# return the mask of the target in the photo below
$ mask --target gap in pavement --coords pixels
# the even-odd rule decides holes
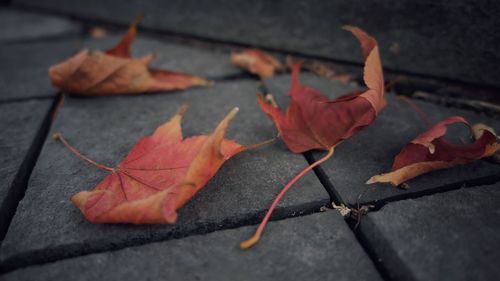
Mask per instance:
[[[29,179],[37,160],[51,126],[54,111],[59,103],[61,97],[60,95],[54,99],[50,110],[46,114],[42,123],[23,161],[12,182],[5,200],[4,208],[0,212],[2,215],[0,222],[0,245],[8,230],[9,226],[16,211],[19,203],[23,198],[27,189]]]
[[[378,257],[374,246],[369,240],[363,230],[363,224],[372,223],[370,220],[363,220],[363,215],[357,218],[348,215],[344,217],[359,242],[367,253],[372,259],[381,276],[386,280],[395,280],[390,268],[398,268],[398,272],[403,272],[406,280],[416,280],[415,277],[400,258],[395,258],[392,264],[384,264],[385,261]],[[473,179],[450,184],[431,189],[413,193],[409,193],[390,197],[384,199],[372,202],[368,202],[358,206],[348,206],[351,208],[360,208],[364,206],[370,206],[367,210],[369,213],[378,211],[391,202],[403,201],[404,200],[420,198],[426,196],[453,191],[463,188],[479,188],[485,185],[490,185],[500,181],[500,173],[495,175],[478,178]],[[392,256],[399,257],[395,251]],[[394,249],[389,249],[390,251],[394,251]]]
[[[198,235],[202,235],[217,231],[238,228],[244,226],[259,224],[265,212],[261,212],[251,213],[237,219],[228,218],[226,222],[198,225],[192,229],[185,231],[174,233],[167,236],[156,236],[136,238],[117,244],[111,244],[106,240],[100,241],[96,243],[77,243],[69,245],[58,246],[30,252],[13,257],[0,264],[0,276],[9,272],[22,268],[49,263],[61,260],[97,253],[120,250],[125,248],[139,246],[167,240],[184,238],[189,236]],[[295,217],[304,216],[319,212],[329,203],[328,202],[312,202],[292,207],[286,207],[276,208],[270,221],[277,221]]]
[[[416,192],[397,195],[388,197],[381,200],[373,201],[364,203],[359,206],[374,206],[370,208],[370,212],[374,212],[380,210],[387,204],[394,202],[423,197],[428,196],[435,194],[443,193],[456,190],[463,188],[480,188],[481,186],[485,186],[494,184],[500,181],[500,173],[492,175],[483,177],[468,179],[470,180],[461,181],[429,189]],[[485,160],[478,160],[481,161],[487,161]]]

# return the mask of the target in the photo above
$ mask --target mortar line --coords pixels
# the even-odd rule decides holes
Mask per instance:
[[[24,197],[28,187],[29,179],[42,149],[51,126],[53,113],[59,102],[61,96],[57,96],[53,101],[51,107],[45,115],[43,120],[22,162],[9,188],[8,193],[1,205],[2,209],[0,211],[0,245],[1,245],[11,223],[20,202]]]
[[[257,225],[266,212],[262,210],[234,218],[227,218],[220,222],[213,222],[200,225],[196,225],[179,233],[174,232],[163,235],[154,236],[145,238],[133,237],[124,241],[116,242],[103,239],[96,241],[61,245],[50,248],[45,248],[41,250],[34,250],[10,257],[3,261],[0,265],[0,276],[16,270],[32,266],[46,264],[72,258],[80,257],[98,253],[112,252],[128,248],[141,246],[199,235],[205,235],[214,232],[238,228],[248,226]],[[291,207],[278,207],[269,221],[280,221],[296,217],[300,217],[322,212],[321,210],[328,205],[328,200],[321,200],[319,201],[306,203]]]
[[[500,182],[500,173],[492,175],[460,181],[423,190],[391,196],[379,200],[367,201],[369,202],[360,203],[360,206],[366,206],[370,205],[375,207],[369,209],[369,213],[378,211],[386,205],[390,203],[420,198],[437,194],[455,191],[465,188],[480,188],[481,186],[485,186],[494,184]]]
[[[358,233],[354,227],[354,225],[348,221],[348,218],[344,217],[344,220],[353,234],[358,243],[367,256],[372,262],[375,268],[379,274],[381,278],[385,281],[394,281],[391,277],[390,270],[385,265],[381,263],[381,259],[374,250],[371,244]],[[320,165],[313,169],[315,174],[323,186],[330,196],[330,200],[337,205],[345,205],[344,201],[333,185],[328,177]],[[303,154],[309,164],[315,161],[310,151]]]

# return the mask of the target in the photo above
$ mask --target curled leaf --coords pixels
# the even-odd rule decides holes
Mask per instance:
[[[490,156],[500,149],[495,133],[488,126],[476,126],[474,130],[464,118],[458,116],[454,116],[441,121],[406,145],[395,158],[391,172],[384,174],[374,176],[367,181],[367,184],[382,182],[388,182],[396,186],[418,176],[426,173],[432,171],[451,167],[472,162],[481,158]],[[455,144],[443,139],[447,131],[447,125],[461,123],[466,125],[477,137],[475,142],[471,144]]]
[[[348,26],[344,28],[348,30],[360,41],[365,59],[364,78],[368,90],[348,94],[331,101],[317,90],[308,86],[301,85],[298,76],[300,71],[301,63],[295,63],[292,67],[292,83],[289,95],[291,99],[285,114],[272,103],[262,96],[258,95],[258,101],[261,108],[273,121],[277,127],[283,140],[291,151],[299,153],[313,149],[319,149],[328,150],[327,154],[301,171],[283,188],[274,201],[253,236],[239,245],[243,249],[248,249],[258,242],[268,221],[274,209],[280,200],[296,181],[313,168],[328,160],[333,154],[336,145],[372,123],[377,115],[386,104],[384,93],[384,82],[377,41],[357,27]]]
[[[286,113],[267,103],[262,96],[257,97],[261,108],[273,121],[277,127],[285,143],[292,152],[299,153],[314,149],[328,150],[340,142],[348,138],[366,126],[370,125],[378,114],[386,104],[384,93],[384,82],[382,68],[376,40],[357,27],[348,26],[344,28],[353,33],[360,41],[365,59],[364,80],[369,90],[350,93],[334,100],[330,100],[315,89],[301,84],[299,80],[300,63],[295,63],[292,68],[292,83],[289,93],[291,99]]]
[[[175,223],[177,216],[176,210],[181,207],[212,178],[224,162],[236,154],[248,148],[231,140],[224,139],[224,135],[230,121],[236,115],[238,108],[233,109],[219,124],[212,134],[195,136],[184,139],[181,130],[181,120],[186,108],[184,107],[168,121],[156,129],[153,135],[140,139],[122,162],[114,169],[95,162],[82,155],[68,144],[59,134],[55,136],[73,152],[88,162],[102,169],[110,171],[109,175],[91,191],[82,191],[74,195],[71,200],[81,211],[88,220],[94,223],[127,223],[142,224]]]
[[[266,53],[258,49],[247,49],[240,52],[233,52],[231,55],[231,60],[233,64],[247,70],[251,73],[258,75],[261,79],[265,79],[269,78],[273,76],[275,72],[283,69],[283,65],[277,59]]]
[[[131,45],[136,35],[136,23],[134,23],[116,46],[105,52],[84,50],[65,61],[49,68],[49,76],[53,85],[61,90],[82,95],[108,95],[135,94],[145,92],[150,92],[180,90],[195,86],[207,86],[213,83],[203,78],[187,74],[150,68],[149,64],[155,58],[151,54],[137,59],[131,58]]]

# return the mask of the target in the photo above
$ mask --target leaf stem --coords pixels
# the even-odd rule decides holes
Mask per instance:
[[[305,168],[290,181],[284,187],[277,196],[272,204],[268,210],[264,218],[261,222],[253,236],[247,240],[246,240],[239,244],[241,249],[247,249],[251,247],[256,244],[259,240],[264,230],[266,225],[270,218],[272,213],[280,200],[281,200],[285,193],[290,189],[292,185],[308,172],[317,166],[329,159],[333,155],[335,147],[332,147],[324,157],[318,160]]]
[[[98,168],[112,172],[114,172],[114,169],[112,168],[96,162],[83,155],[76,149],[69,144],[62,135],[61,133],[54,133],[53,136],[54,139],[59,141],[74,154],[81,159],[93,165]]]
[[[250,150],[259,148],[266,145],[274,142],[277,138],[278,137],[273,137],[275,138],[270,139],[257,143],[245,146],[246,150]]]

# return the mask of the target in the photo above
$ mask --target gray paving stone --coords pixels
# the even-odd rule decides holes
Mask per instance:
[[[80,35],[82,27],[77,24],[66,19],[49,15],[35,13],[12,9],[2,7],[0,11],[0,25],[2,28],[2,32],[0,35],[0,43],[6,43],[48,38],[52,37],[73,36]]]
[[[495,47],[500,43],[500,36],[491,33],[500,23],[499,17],[500,7],[493,1],[448,1],[416,2],[412,0],[398,1],[397,5],[390,1],[326,1],[319,0],[273,1],[218,0],[205,2],[180,0],[165,2],[154,0],[128,2],[91,0],[76,3],[59,0],[13,0],[13,2],[33,7],[40,7],[83,17],[101,19],[125,24],[140,12],[147,14],[142,25],[151,28],[204,37],[278,49],[343,60],[361,62],[357,42],[346,32],[341,30],[341,25],[352,24],[365,28],[380,41],[384,66],[387,68],[466,81],[499,85],[498,68],[500,57]]]
[[[157,55],[151,64],[153,67],[189,73],[213,79],[242,73],[242,70],[231,64],[230,57],[230,53],[217,50],[212,50],[184,45],[163,40],[156,40],[143,36],[139,36],[133,43],[132,48],[134,57],[138,57],[153,53]],[[88,48],[104,50],[115,45],[120,39],[121,35],[112,35],[99,39],[89,39],[85,41],[84,46]]]
[[[180,210],[177,225],[136,226],[130,225],[95,225],[88,223],[68,199],[79,190],[91,189],[104,178],[105,173],[82,162],[60,144],[49,139],[44,146],[29,183],[28,192],[21,202],[0,251],[0,262],[6,264],[29,263],[35,260],[50,259],[51,255],[62,256],[82,253],[112,247],[188,235],[259,220],[278,192],[297,172],[307,165],[303,156],[289,153],[283,145],[278,143],[240,154],[226,162],[218,173],[201,192]],[[232,107],[239,106],[241,111],[230,127],[228,137],[247,144],[263,141],[275,135],[273,124],[262,115],[255,100],[256,82],[252,81],[217,83],[213,88],[193,89],[183,92],[123,97],[91,98],[68,98],[53,127],[53,131],[60,131],[77,148],[89,157],[107,165],[115,165],[121,161],[139,137],[151,134],[155,128],[174,114],[182,103],[188,103],[190,107],[184,118],[183,127],[185,136],[211,132]],[[280,204],[281,212],[299,212],[318,208],[328,201],[328,195],[314,174],[310,173],[295,185]]]
[[[426,125],[419,116],[407,103],[395,99],[394,94],[387,94],[388,106],[383,110],[374,123],[338,146],[333,157],[321,166],[344,201],[348,203],[356,203],[359,195],[363,194],[359,202],[364,202],[382,199],[390,196],[418,191],[457,182],[476,177],[487,176],[500,172],[500,165],[483,160],[465,165],[426,174],[409,181],[410,189],[406,190],[395,188],[388,184],[380,184],[366,185],[365,183],[371,176],[389,171],[395,157],[405,145],[426,129]],[[417,101],[418,106],[427,113],[432,122],[437,122],[449,116],[458,115],[465,117],[470,123],[482,122],[490,125],[500,131],[500,121],[475,114],[469,111],[447,108],[424,102]],[[325,80],[312,75],[303,74],[301,80],[303,84],[311,85],[320,90],[329,97],[339,96],[359,87],[353,84],[345,85]],[[288,90],[290,83],[289,75],[265,81],[266,87],[275,97],[283,109],[288,103]],[[458,125],[450,129],[451,137],[455,133],[464,139],[468,139],[467,130]],[[319,152],[313,154],[316,159],[320,158],[324,153]]]
[[[1,123],[0,128],[2,133],[0,135],[0,160],[2,164],[0,167],[0,229],[4,228],[6,223],[5,216],[11,213],[12,201],[16,194],[11,188],[21,189],[20,183],[27,179],[26,171],[28,163],[23,163],[30,152],[29,152],[34,143],[35,138],[42,124],[43,119],[47,115],[51,105],[51,100],[40,100],[36,101],[19,102],[4,104],[0,104],[0,117]]]
[[[392,274],[395,280],[496,280],[500,274],[500,254],[498,250],[500,246],[499,232],[500,228],[500,183],[488,186],[482,186],[437,194],[416,199],[400,201],[388,204],[379,211],[371,213],[365,217],[361,224],[361,230],[374,248],[377,255]]]
[[[49,42],[35,42],[4,45],[0,45],[0,60],[2,63],[0,70],[0,101],[12,100],[35,97],[40,97],[55,96],[57,90],[52,87],[48,75],[48,68],[52,65],[61,62],[76,52],[77,48],[80,44],[76,38],[69,40],[60,40]]]
[[[327,212],[279,221],[270,223],[262,241],[255,247],[247,251],[240,250],[237,246],[240,241],[247,238],[248,233],[252,231],[254,227],[249,227],[220,231],[200,236],[195,236],[137,247],[128,248],[118,251],[89,255],[42,266],[36,266],[19,270],[4,276],[5,280],[83,280],[246,280],[381,280],[372,263],[361,248],[341,217],[335,212]]]

